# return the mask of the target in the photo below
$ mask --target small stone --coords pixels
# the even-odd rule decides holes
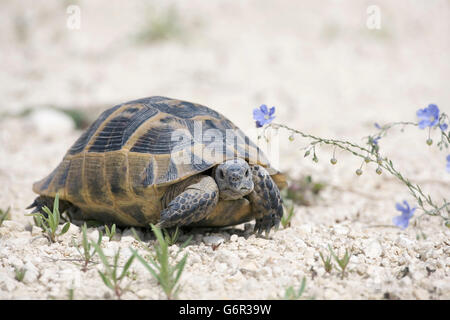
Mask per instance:
[[[305,237],[311,236],[312,230],[312,226],[309,224],[299,225],[298,230],[299,236],[303,237],[301,238],[307,238]]]
[[[239,266],[240,262],[240,259],[237,254],[231,252],[231,251],[224,249],[220,249],[222,250],[218,251],[217,260],[221,262],[225,263],[229,266],[234,268]]]
[[[47,246],[49,245],[49,241],[46,237],[42,235],[38,235],[38,236],[31,239],[30,241],[33,245],[38,247],[43,246]]]
[[[42,234],[42,230],[41,228],[34,225],[33,227],[32,225],[31,234],[33,236],[38,236]]]
[[[342,298],[342,296],[336,291],[332,289],[325,289],[324,294],[324,298],[328,300],[337,300]]]
[[[334,228],[334,230],[335,234],[342,235],[347,235],[349,233],[349,229],[347,227],[336,225]]]
[[[24,264],[22,260],[17,257],[13,255],[10,255],[7,260],[9,265],[13,267],[21,268]]]
[[[16,281],[12,278],[7,275],[2,269],[0,272],[0,289],[5,291],[9,292],[13,291],[16,287]]]
[[[366,256],[370,258],[376,258],[380,257],[383,252],[383,250],[380,243],[376,240],[372,240],[364,250]]]
[[[219,262],[215,264],[215,270],[220,273],[223,273],[228,269],[227,264]]]
[[[230,240],[232,242],[236,242],[238,240],[238,236],[236,234],[232,234],[234,235],[231,235]]]
[[[60,135],[66,135],[71,133],[75,128],[75,124],[72,118],[64,113],[54,109],[44,108],[46,109],[42,109],[36,110],[29,114],[26,119],[30,125],[32,127],[39,132],[39,134],[45,137],[54,137]]]
[[[241,265],[240,270],[244,275],[248,274],[252,275],[256,275],[256,274],[259,269],[257,265],[252,261],[246,261],[245,263]]]
[[[395,240],[395,244],[399,245],[398,246],[406,248],[413,247],[415,243],[416,242],[404,236],[400,236]]]
[[[24,225],[20,223],[10,220],[6,220],[2,222],[2,227],[4,227],[10,230],[10,231],[14,231],[19,232],[24,231]]]
[[[203,237],[203,242],[207,245],[213,245],[215,246],[220,244],[224,242],[224,238],[223,237],[215,236],[205,236],[207,237]]]
[[[24,266],[25,271],[26,270],[23,282],[27,284],[31,284],[34,283],[39,275],[39,271],[31,262],[27,262]]]
[[[152,295],[153,292],[149,289],[143,289],[139,290],[136,294],[140,299],[149,299]]]
[[[100,236],[100,232],[99,230],[95,228],[91,228],[91,230],[88,229],[87,234],[87,236],[90,241],[97,242]]]
[[[299,239],[295,239],[295,246],[297,249],[300,248],[307,248],[307,246],[305,242],[303,240]]]
[[[248,250],[248,256],[252,258],[256,258],[260,256],[261,255],[260,250],[256,249],[258,248],[253,247],[249,247]]]
[[[423,300],[428,300],[430,298],[428,292],[426,290],[418,288],[413,291],[413,295],[414,295],[416,299]]]

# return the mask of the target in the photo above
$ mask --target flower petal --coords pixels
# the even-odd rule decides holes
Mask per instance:
[[[275,107],[274,106],[270,108],[269,112],[269,116],[273,115],[275,111]]]
[[[262,120],[264,119],[264,115],[260,109],[256,108],[253,111],[253,119],[256,120]]]
[[[403,207],[400,203],[396,203],[396,210],[400,211],[400,212],[404,213],[407,209]]]
[[[401,228],[401,229],[405,229],[408,225],[409,223],[409,219],[405,219],[403,215],[399,216],[397,216],[393,218],[393,221],[394,225],[395,225]]]
[[[438,106],[435,104],[429,104],[427,108],[431,115],[436,116],[434,117],[439,118],[439,111],[440,113]]]
[[[260,106],[260,109],[264,115],[268,114],[268,110],[266,105],[264,104]]]

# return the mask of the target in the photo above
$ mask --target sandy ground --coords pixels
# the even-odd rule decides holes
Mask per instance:
[[[114,298],[98,276],[98,258],[85,273],[77,263],[78,253],[71,244],[73,238],[79,241],[81,232],[74,224],[58,243],[49,244],[32,222],[25,209],[35,197],[30,186],[54,169],[70,146],[81,133],[63,114],[43,112],[50,106],[77,108],[95,118],[101,110],[121,102],[153,95],[162,95],[196,102],[216,108],[249,134],[253,130],[252,109],[263,103],[277,106],[277,122],[318,135],[362,142],[361,138],[373,132],[373,122],[414,121],[416,110],[434,102],[449,114],[450,46],[450,3],[446,1],[376,1],[381,14],[381,30],[371,30],[366,27],[368,1],[254,1],[179,1],[149,2],[145,5],[138,1],[47,1],[38,5],[25,1],[2,1],[0,13],[0,38],[2,69],[0,76],[0,209],[11,207],[11,220],[0,226],[0,299],[66,299],[72,287],[75,299],[105,299]],[[278,167],[293,176],[310,175],[317,181],[325,181],[328,185],[311,207],[298,206],[290,228],[271,233],[269,239],[255,237],[243,225],[224,230],[194,230],[182,236],[182,240],[193,234],[193,240],[184,251],[189,254],[178,298],[187,299],[264,299],[281,297],[288,286],[299,287],[304,276],[307,280],[305,296],[320,299],[450,299],[450,232],[439,219],[423,218],[421,228],[427,239],[417,239],[418,228],[410,227],[403,231],[392,226],[396,202],[412,199],[404,186],[386,174],[376,176],[374,167],[363,167],[365,174],[358,178],[354,173],[361,161],[338,151],[338,166],[329,165],[332,149],[322,148],[318,152],[319,164],[303,158],[305,140],[288,141],[286,133],[279,133]],[[450,174],[445,173],[445,153],[425,145],[426,132],[408,127],[402,134],[398,129],[380,142],[383,153],[389,156],[401,171],[437,200],[450,194]],[[128,299],[164,299],[165,295],[150,274],[137,261],[126,279],[132,289],[122,297]],[[341,280],[339,271],[325,272],[319,253],[326,253],[328,244],[342,255],[347,248],[353,253],[345,277]],[[102,244],[108,257],[122,247],[121,264],[130,253],[129,246],[141,249],[128,229],[124,229],[113,242],[105,238]],[[149,22],[165,16],[171,5],[175,13],[164,30],[173,30],[166,41],[150,41]],[[73,31],[67,27],[67,6],[75,3],[81,10],[81,28]],[[23,282],[16,281],[14,269],[23,267],[27,270]],[[15,116],[30,108],[36,111],[24,116]],[[154,241],[148,232],[143,236],[150,245]],[[97,231],[91,227],[89,234],[95,240]],[[210,244],[220,244],[215,251]]]

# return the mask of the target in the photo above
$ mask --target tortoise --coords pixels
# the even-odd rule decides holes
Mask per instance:
[[[287,186],[285,175],[273,168],[264,154],[241,130],[223,115],[203,105],[165,97],[153,96],[120,104],[103,112],[69,149],[61,162],[48,176],[33,184],[33,191],[39,195],[27,209],[35,208],[33,212],[42,212],[44,206],[52,208],[55,195],[59,194],[61,212],[65,211],[71,220],[94,220],[121,226],[147,226],[151,222],[162,228],[181,226],[224,227],[235,225],[257,219],[253,230],[259,234],[264,231],[268,234],[272,227],[278,227],[283,211],[280,189]]]

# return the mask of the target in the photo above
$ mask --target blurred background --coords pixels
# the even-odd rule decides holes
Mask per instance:
[[[160,95],[196,102],[213,108],[225,115],[245,131],[255,128],[251,110],[264,103],[276,107],[277,122],[317,135],[363,142],[362,137],[374,132],[373,122],[415,121],[415,111],[433,102],[448,113],[450,72],[450,1],[406,1],[293,1],[289,0],[209,1],[124,1],[112,0],[32,1],[2,0],[0,14],[0,97],[0,202],[21,211],[34,198],[30,185],[54,169],[70,146],[81,133],[103,110],[119,103],[153,95]],[[330,150],[325,149],[319,155],[319,165],[303,157],[304,141],[289,142],[280,132],[281,169],[292,173],[311,172],[331,183],[358,186],[365,184],[381,184],[386,177],[377,177],[370,168],[369,178],[356,178],[353,171],[361,164],[358,160],[339,153],[339,166],[329,166]],[[401,134],[395,139],[380,142],[384,149],[408,175],[425,179],[436,178],[446,181],[444,155],[425,145],[426,132],[408,129],[408,133]]]

